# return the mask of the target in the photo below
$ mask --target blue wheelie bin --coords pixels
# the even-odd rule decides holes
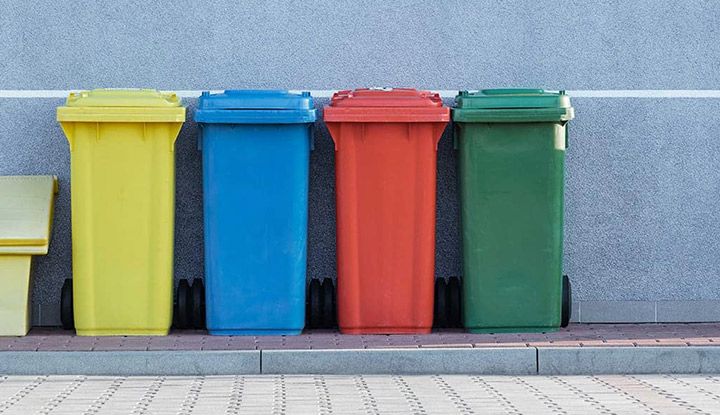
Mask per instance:
[[[206,324],[210,334],[235,335],[260,335],[299,334],[304,328],[305,316],[309,155],[312,147],[312,126],[316,118],[313,100],[308,92],[296,93],[278,90],[230,90],[212,95],[205,91],[200,98],[195,118],[199,125],[203,166]]]

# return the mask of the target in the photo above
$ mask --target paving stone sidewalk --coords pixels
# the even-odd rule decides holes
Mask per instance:
[[[21,415],[42,414],[199,414],[480,414],[715,414],[720,412],[720,378],[715,376],[661,375],[610,376],[470,376],[465,375],[391,376],[368,375],[360,376],[265,376],[132,377],[42,376],[0,376],[0,413]]]
[[[699,346],[720,346],[720,323],[701,323],[697,324],[571,324],[568,328],[552,333],[490,334],[469,334],[459,330],[434,332],[426,335],[342,335],[335,331],[311,331],[298,336],[212,336],[203,331],[174,331],[169,336],[157,337],[146,336],[128,337],[81,337],[57,328],[34,328],[26,337],[0,337],[0,351],[163,351],[186,350],[190,351],[213,350],[263,350],[386,349],[429,348],[536,347],[629,347],[674,346],[680,347]]]

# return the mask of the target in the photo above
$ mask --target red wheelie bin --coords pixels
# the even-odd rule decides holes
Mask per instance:
[[[437,144],[449,120],[449,109],[444,107],[438,94],[412,89],[358,89],[336,93],[324,111],[324,119],[335,143],[337,215],[337,293],[338,323],[341,332],[353,334],[428,333],[433,324]]]

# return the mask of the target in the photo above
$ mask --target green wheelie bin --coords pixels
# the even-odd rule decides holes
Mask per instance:
[[[459,167],[463,255],[463,323],[471,333],[552,331],[568,324],[571,306],[570,282],[562,272],[563,250],[564,161],[567,144],[567,124],[574,116],[569,97],[563,92],[546,92],[541,89],[492,89],[475,92],[460,91],[452,117],[456,126],[456,145],[459,151]]]

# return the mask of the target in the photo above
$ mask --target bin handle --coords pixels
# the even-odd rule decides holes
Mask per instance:
[[[202,124],[200,123],[198,123],[197,145],[198,150],[201,151],[202,151],[202,130],[203,132]]]
[[[453,148],[456,152],[458,149],[458,136],[457,138],[458,133],[459,125],[455,124],[453,126],[453,132],[452,136],[453,140]]]
[[[310,123],[312,124],[309,124],[309,131],[310,147],[310,151],[314,151],[315,149],[315,139],[314,135],[315,131],[314,127],[314,123]]]

